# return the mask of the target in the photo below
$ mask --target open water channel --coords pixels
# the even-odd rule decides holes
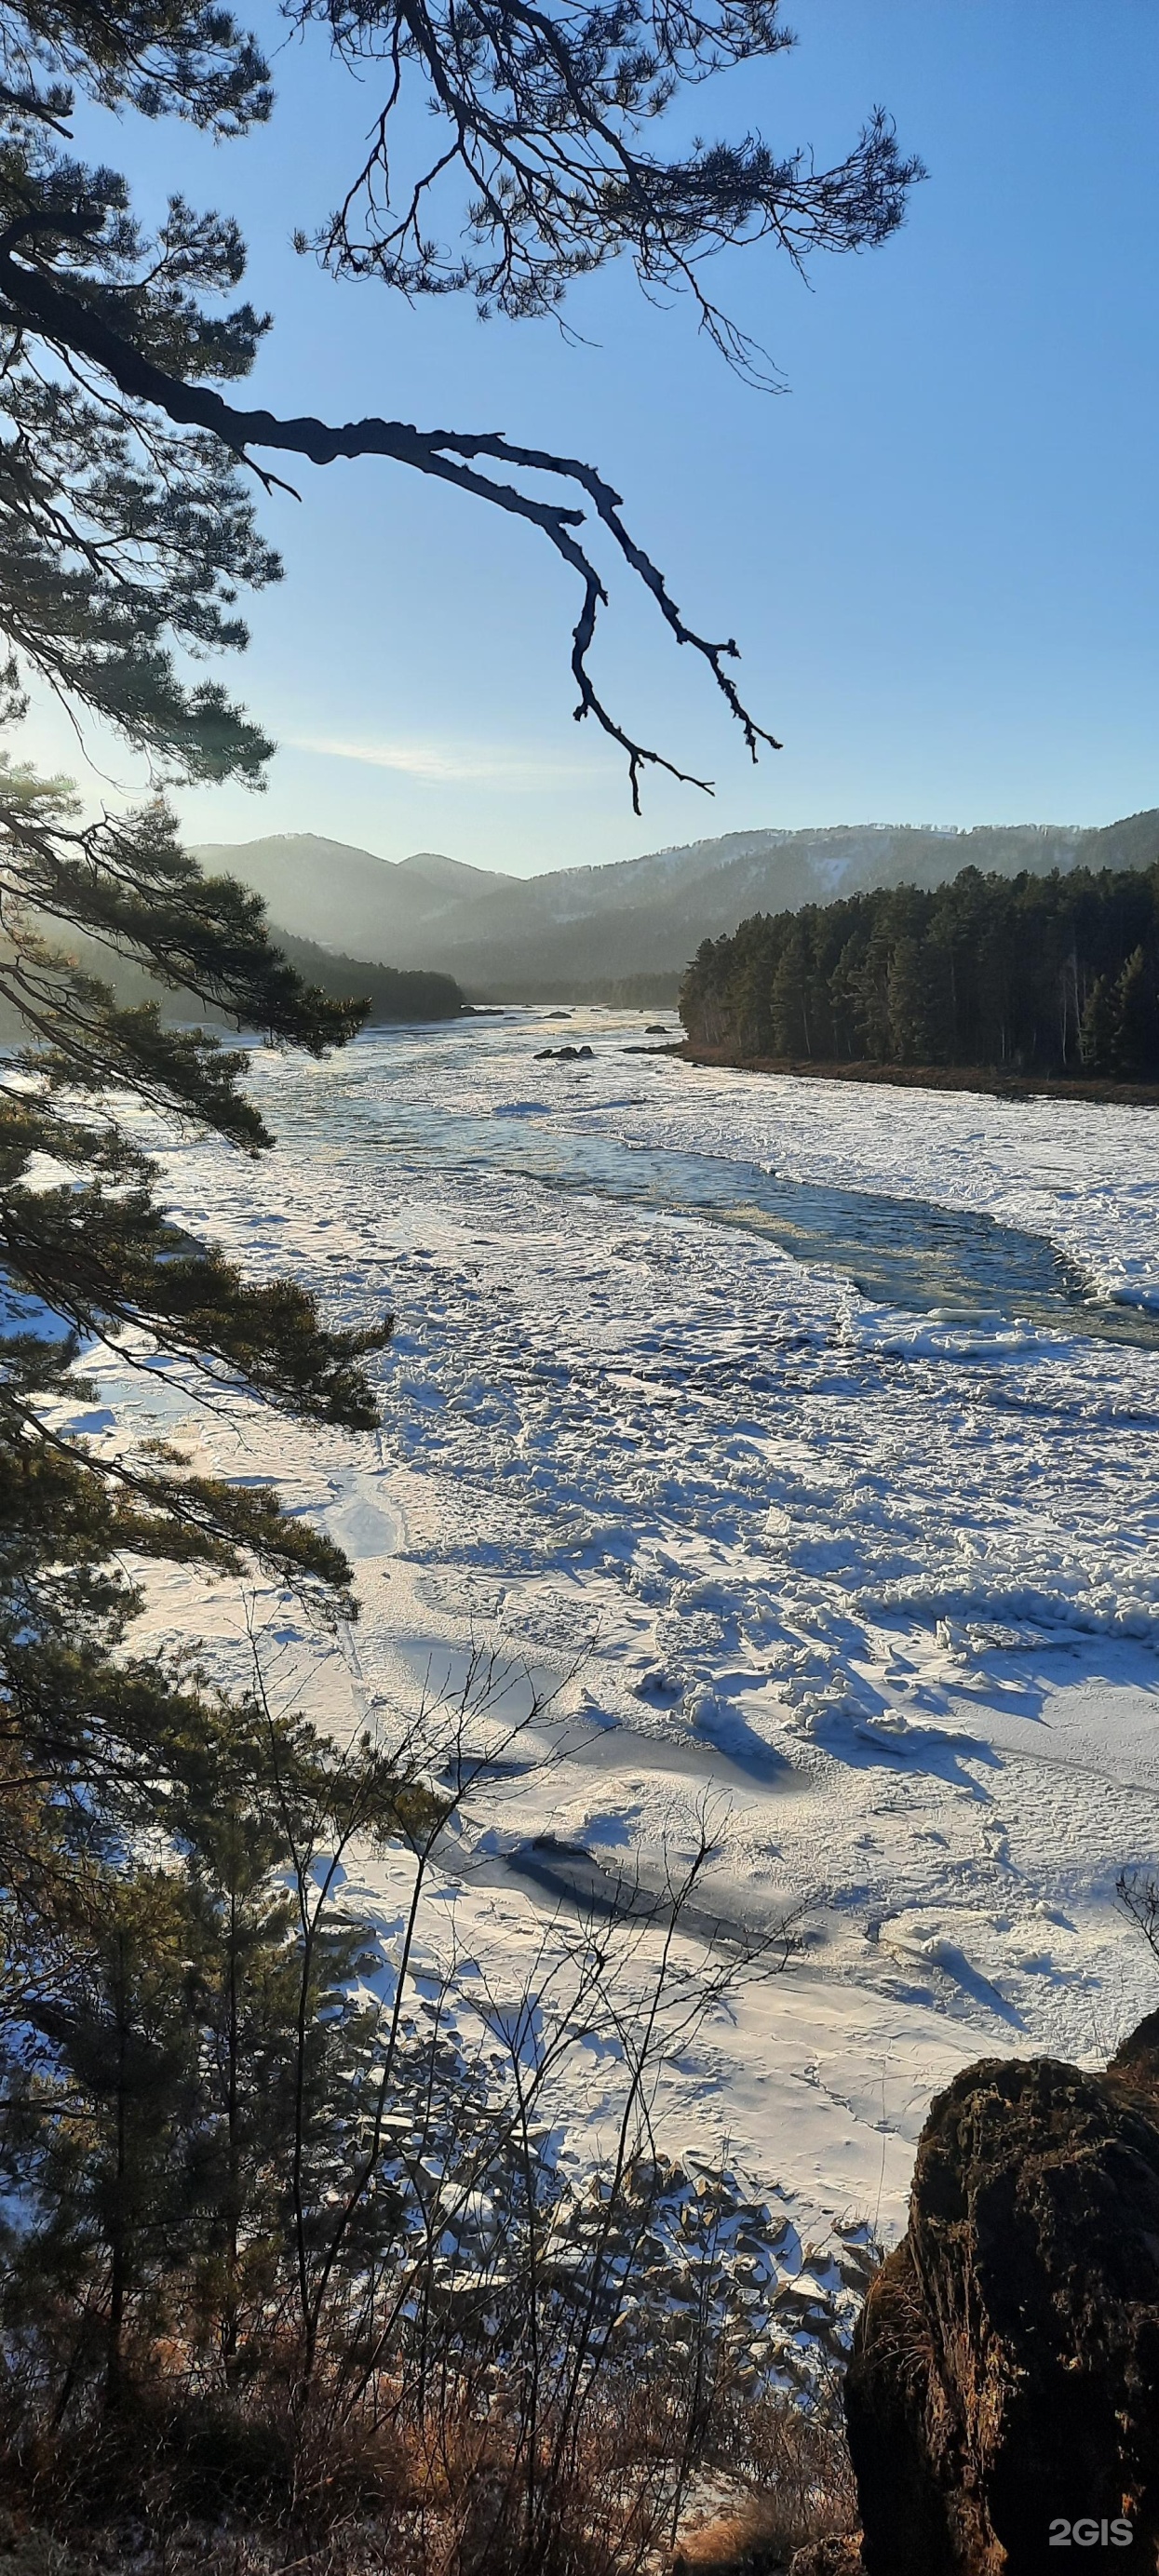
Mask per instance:
[[[361,1078],[357,1056],[347,1060],[341,1118],[346,1146],[413,1172],[480,1168],[524,1177],[547,1187],[668,1214],[696,1216],[765,1236],[791,1255],[840,1273],[870,1302],[978,1327],[1022,1321],[1068,1333],[1159,1349],[1159,1314],[1100,1295],[1084,1272],[1045,1236],[1000,1222],[985,1214],[870,1190],[789,1178],[752,1159],[631,1142],[586,1128],[583,1099],[558,1107],[539,1099],[503,1101],[485,1115],[393,1100],[388,1064],[377,1058],[372,1077]],[[599,1113],[640,1104],[600,1100],[589,1103]]]

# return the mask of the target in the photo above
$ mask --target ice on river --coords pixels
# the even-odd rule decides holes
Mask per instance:
[[[666,2072],[660,2115],[670,2146],[720,2150],[812,2213],[900,2222],[914,2141],[931,2093],[978,2053],[1039,2048],[1097,2060],[1159,1996],[1148,1954],[1114,1910],[1115,1873],[1159,1859],[1158,1129],[1153,1111],[718,1074],[623,1050],[643,1036],[635,1016],[575,1012],[568,1028],[530,1011],[450,1029],[373,1034],[322,1066],[255,1053],[252,1088],[280,1143],[257,1169],[203,1143],[167,1153],[167,1198],[180,1222],[216,1237],[257,1276],[290,1265],[318,1289],[335,1320],[396,1313],[396,1339],[380,1365],[384,1430],[358,1439],[194,1410],[171,1370],[113,1375],[103,1391],[119,1422],[94,1437],[187,1424],[199,1456],[230,1475],[273,1476],[355,1559],[363,1610],[353,1647],[309,1684],[340,1724],[369,1699],[404,1711],[482,1641],[555,1690],[550,1765],[500,1764],[474,1799],[437,1889],[462,1957],[517,1960],[574,1892],[624,1879],[650,1887],[692,1847],[705,1794],[724,1826],[706,1901],[725,1933],[758,1933],[801,1905],[807,1949],[782,1978],[745,1985]],[[150,1618],[158,1635],[195,1617],[211,1652],[236,1657],[243,1613],[227,1585],[196,1598],[177,1572],[155,1583]],[[260,1605],[274,1654],[306,1654],[290,1603]],[[577,2134],[599,2127],[602,2077],[596,2058],[573,2095]],[[368,1893],[389,1933],[403,1881],[384,1863]],[[536,1060],[563,1037],[595,1049],[581,1065]]]

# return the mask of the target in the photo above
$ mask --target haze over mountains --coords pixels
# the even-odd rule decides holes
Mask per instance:
[[[234,875],[265,898],[273,923],[292,934],[363,959],[448,972],[478,1001],[673,998],[680,974],[703,939],[731,932],[752,913],[782,911],[893,883],[936,886],[968,866],[1005,875],[1073,868],[1144,867],[1159,858],[1159,809],[1098,828],[1033,825],[956,830],[873,826],[737,833],[606,865],[553,871],[528,880],[482,870],[441,854],[420,852],[397,864],[314,834],[281,835],[238,845],[200,845],[196,854],[209,871]]]

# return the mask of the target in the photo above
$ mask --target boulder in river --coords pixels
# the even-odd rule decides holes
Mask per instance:
[[[1154,2568],[1159,2541],[1159,2020],[1158,2013],[1142,2024],[1101,2075],[1048,2059],[982,2061],[964,2070],[935,2102],[918,2146],[907,2235],[874,2279],[859,2322],[846,2384],[847,2425],[862,2511],[866,2576],[1032,2576],[1063,2564],[1059,2549],[1099,2549],[1098,2562]]]

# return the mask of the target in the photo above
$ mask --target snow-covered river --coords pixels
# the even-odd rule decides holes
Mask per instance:
[[[338,1719],[369,1702],[404,1712],[480,1643],[508,1654],[556,1690],[549,1766],[505,1765],[474,1801],[438,1891],[463,1957],[533,1942],[568,1889],[654,1883],[692,1842],[706,1793],[724,1816],[710,1902],[725,1930],[758,1932],[801,1903],[808,1947],[782,1979],[743,1987],[668,2071],[662,2112],[671,2139],[731,2151],[806,2211],[900,2219],[914,2140],[932,2090],[979,2052],[1040,2047],[1097,2059],[1159,1995],[1148,1955],[1113,1907],[1116,1871],[1159,1861],[1159,1117],[1149,1111],[695,1072],[641,1046],[639,1016],[575,1011],[372,1035],[323,1066],[257,1053],[252,1088],[281,1141],[256,1171],[206,1144],[171,1153],[167,1196],[182,1222],[216,1235],[258,1275],[293,1266],[343,1320],[394,1310],[398,1330],[381,1367],[384,1429],[358,1439],[194,1413],[170,1376],[111,1378],[94,1437],[185,1419],[199,1456],[229,1474],[276,1476],[290,1504],[318,1515],[356,1562],[363,1609],[355,1646],[309,1686]],[[210,1653],[237,1657],[242,1605],[222,1584],[196,1610]],[[162,1635],[190,1617],[189,1579],[176,1572],[153,1585],[152,1627]],[[306,1654],[289,1604],[263,1610],[275,1654]],[[389,1934],[399,1893],[386,1864],[367,1895]],[[599,2123],[600,2071],[595,2064],[575,2116]],[[579,1063],[540,1059],[561,1041],[594,1049]]]
[[[502,1101],[481,1117],[462,1107],[427,1107],[399,1097],[401,1069],[376,1063],[343,1103],[343,1141],[361,1142],[367,1155],[398,1157],[408,1169],[487,1170],[668,1215],[693,1215],[763,1235],[802,1262],[813,1262],[850,1279],[863,1299],[986,1329],[1019,1320],[1159,1349],[1159,1309],[1129,1294],[1101,1292],[1094,1278],[1044,1236],[969,1209],[785,1175],[743,1154],[660,1147],[607,1130],[614,1113],[651,1106],[645,1095],[610,1101],[592,1087],[587,1063],[571,1065],[565,1097]]]

